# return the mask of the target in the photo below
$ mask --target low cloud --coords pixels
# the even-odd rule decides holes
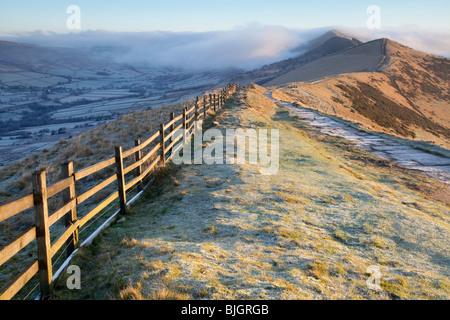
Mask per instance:
[[[275,26],[247,25],[225,31],[203,32],[128,32],[84,31],[65,34],[38,31],[12,35],[5,40],[30,43],[40,45],[88,49],[99,55],[106,55],[118,62],[139,65],[145,65],[153,67],[178,67],[188,69],[212,69],[239,68],[248,70],[257,68],[263,65],[299,55],[299,48],[304,48],[304,44],[331,29],[336,29],[347,35],[366,41],[386,37],[425,52],[450,57],[450,30],[423,30],[416,27],[408,27],[385,30],[373,30],[338,27],[328,27],[305,30],[298,30]]]
[[[295,55],[292,50],[313,37],[316,33],[309,31],[301,31],[272,26],[249,25],[235,28],[228,31],[200,32],[125,32],[85,31],[67,34],[48,33],[37,31],[25,34],[14,34],[8,40],[51,46],[94,49],[108,55],[118,62],[134,64],[145,64],[149,66],[180,67],[191,69],[199,69],[236,68],[251,69]]]
[[[298,45],[300,40],[295,33],[287,29],[271,27],[262,29],[244,28],[237,30],[199,34],[161,34],[153,36],[149,40],[137,43],[125,54],[118,59],[122,62],[144,61],[151,64],[192,68],[206,68],[211,69],[235,67],[248,69],[264,64],[288,55],[289,50]]]
[[[446,57],[450,57],[450,29],[425,29],[414,26],[400,26],[402,27],[374,30],[370,30],[366,28],[357,29],[353,28],[337,27],[342,32],[351,35],[363,41],[367,41],[380,38],[387,38],[408,46],[416,50],[432,54],[439,55]]]

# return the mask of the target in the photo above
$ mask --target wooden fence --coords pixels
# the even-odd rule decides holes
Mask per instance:
[[[0,223],[24,211],[34,207],[35,215],[35,224],[6,246],[0,250],[0,266],[12,258],[28,245],[35,240],[37,244],[37,259],[25,267],[16,278],[11,280],[0,295],[0,300],[8,300],[12,298],[37,274],[39,278],[40,298],[46,298],[51,294],[54,277],[53,272],[52,259],[64,245],[68,257],[73,254],[79,244],[78,231],[116,199],[119,198],[120,206],[120,213],[125,214],[127,205],[127,199],[126,192],[137,185],[138,190],[143,190],[143,180],[149,176],[157,166],[165,165],[174,154],[174,149],[184,143],[193,130],[196,122],[206,118],[208,111],[216,111],[221,107],[234,91],[234,86],[230,85],[216,93],[206,95],[201,99],[197,98],[195,103],[192,107],[184,109],[181,115],[176,116],[172,112],[168,123],[160,125],[160,130],[143,142],[136,140],[134,148],[124,151],[121,146],[115,147],[115,156],[87,168],[75,172],[72,162],[63,165],[61,169],[61,180],[50,186],[46,186],[46,171],[39,171],[32,174],[33,193],[17,200],[0,207]],[[117,180],[117,190],[108,196],[81,218],[77,218],[77,209],[79,205]],[[115,165],[115,173],[95,186],[81,194],[77,195],[75,183],[104,169]],[[50,239],[50,227],[63,218],[65,222],[65,231],[52,243]],[[49,214],[48,200],[58,194],[62,195],[64,205],[54,212]],[[125,167],[123,160],[134,157],[133,164]],[[125,176],[134,172],[134,179],[126,181]],[[143,149],[153,144],[156,145],[143,155]],[[185,135],[174,136],[177,131],[184,129]]]

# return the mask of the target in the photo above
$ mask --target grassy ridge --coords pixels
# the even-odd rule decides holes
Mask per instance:
[[[433,180],[384,161],[350,145],[344,140],[321,135],[264,97],[262,88],[255,87],[241,95],[235,103],[221,110],[214,120],[219,131],[238,127],[275,128],[280,130],[280,168],[277,175],[261,176],[259,165],[197,165],[169,166],[160,172],[156,184],[133,207],[134,215],[127,216],[104,232],[94,245],[81,251],[72,263],[80,266],[82,271],[82,291],[66,290],[64,277],[57,285],[56,299],[409,299],[448,299],[450,290],[448,278],[450,221],[448,206],[439,201],[439,193],[445,191],[445,186]],[[377,265],[382,271],[381,293],[367,289],[368,266]]]

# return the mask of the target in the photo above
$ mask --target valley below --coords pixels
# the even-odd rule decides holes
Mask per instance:
[[[203,95],[207,91],[223,85],[223,79],[227,77],[231,71],[188,71],[177,68],[164,68],[118,64],[109,59],[93,58],[94,53],[62,48],[46,48],[0,41],[0,168],[19,160],[24,159],[33,153],[48,149],[62,139],[67,140],[95,127],[116,119],[121,115],[178,103]]]

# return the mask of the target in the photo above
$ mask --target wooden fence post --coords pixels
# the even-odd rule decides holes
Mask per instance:
[[[126,205],[127,201],[126,199],[125,178],[123,172],[123,165],[122,146],[119,146],[115,148],[115,156],[117,168],[117,173],[118,187],[120,203],[120,213],[122,214],[126,214]]]
[[[204,99],[204,103],[203,101],[204,107],[204,111],[203,109],[204,113],[204,122],[206,119],[206,109],[207,101],[207,97],[205,94]]]
[[[199,119],[199,114],[198,110],[199,106],[199,97],[196,98],[195,107],[195,121],[197,122]]]
[[[209,102],[210,110],[213,106],[212,94],[209,94]]]
[[[186,144],[187,140],[187,121],[186,116],[187,108],[186,106],[183,110],[183,145]]]
[[[74,175],[73,162],[63,163],[61,166],[61,179],[64,179],[72,177],[72,181],[71,185],[62,192],[63,198],[64,203],[68,203],[76,198],[75,183]],[[68,239],[66,243],[67,247],[66,253],[68,258],[78,246],[79,237],[78,236],[79,230],[80,229],[76,228],[73,233]],[[66,228],[70,227],[77,219],[77,209],[75,205],[65,216],[65,224]]]
[[[135,152],[135,162],[137,162],[141,160],[142,156],[142,150],[139,150]],[[135,169],[135,173],[137,177],[141,175],[142,173],[142,165],[140,165]],[[141,190],[142,192],[142,179],[138,184],[137,188],[139,193]],[[135,146],[139,146],[141,143],[142,142],[138,139],[136,139],[135,142]]]
[[[175,128],[175,124],[173,123],[170,127],[170,133],[172,133],[172,136],[170,138],[170,142],[171,144],[174,140],[174,134],[173,132]],[[170,121],[171,121],[175,118],[175,114],[173,113],[174,112],[170,113]],[[174,147],[172,146],[169,151],[169,157],[172,156],[173,150]]]
[[[214,99],[214,112],[216,112],[217,106],[216,94],[213,95]]]
[[[165,135],[164,125],[165,124],[161,123],[160,128],[160,134],[161,142],[160,140],[161,145],[162,155],[162,162],[164,166],[166,164],[165,149],[165,141],[164,143]]]
[[[37,171],[32,175],[33,195],[35,211],[35,220],[37,232],[38,259],[39,271],[40,290],[42,299],[45,299],[49,297],[52,291],[52,265],[51,248],[49,224],[48,213],[47,195],[46,176],[46,170]]]

